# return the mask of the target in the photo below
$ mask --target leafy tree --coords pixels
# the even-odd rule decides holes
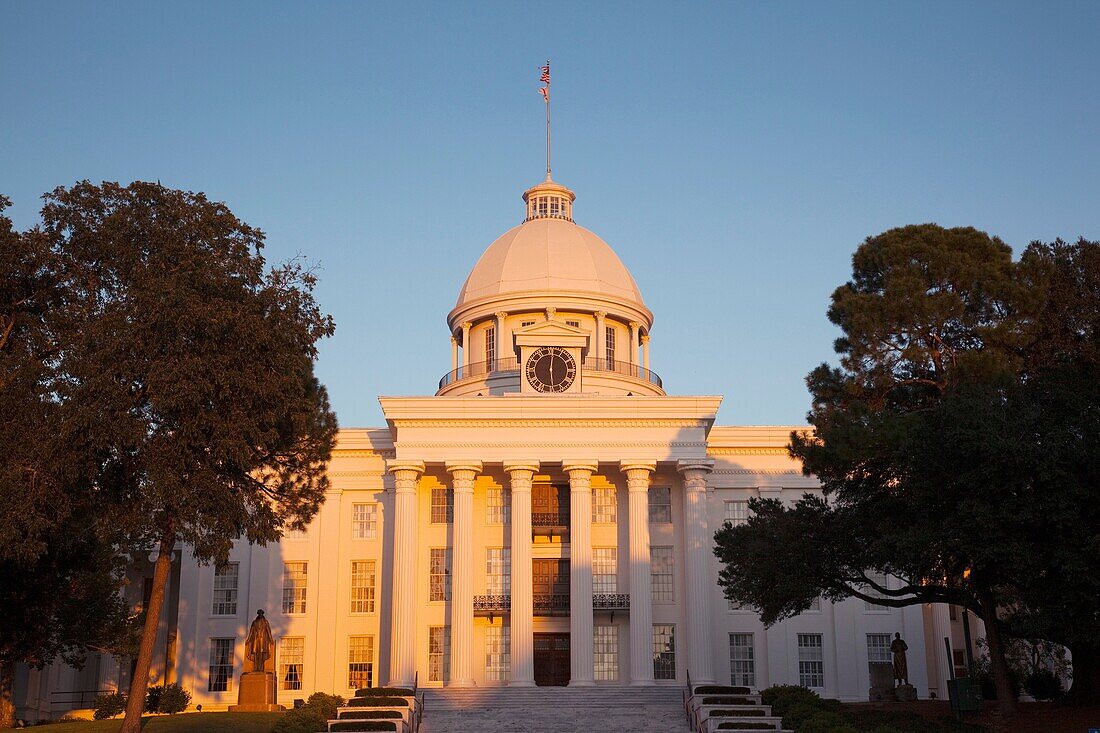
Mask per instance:
[[[977,230],[921,225],[892,230],[868,239],[853,256],[853,279],[834,293],[828,318],[843,330],[836,344],[841,367],[820,366],[807,377],[814,403],[809,416],[814,432],[792,434],[791,454],[821,480],[826,499],[806,496],[792,507],[757,501],[748,526],[719,530],[716,553],[725,564],[720,581],[728,596],[758,606],[766,623],[804,611],[818,594],[837,600],[853,596],[891,607],[942,601],[970,608],[984,620],[1000,707],[1010,713],[1014,705],[1004,655],[1004,633],[1017,633],[1008,618],[1021,610],[1065,629],[1068,620],[1056,621],[1034,578],[1041,575],[1049,592],[1059,583],[1075,583],[1075,621],[1086,619],[1084,599],[1096,577],[1064,542],[1053,554],[1051,528],[1065,523],[1083,541],[1096,529],[1077,517],[1079,502],[1096,490],[1095,472],[1078,471],[1069,485],[1056,485],[1076,464],[1055,465],[1066,456],[1050,444],[1071,434],[1069,445],[1083,449],[1096,428],[1098,402],[1092,393],[1079,403],[1047,398],[1050,374],[1085,368],[1081,356],[1097,321],[1066,301],[1068,292],[1086,293],[1089,287],[1067,267],[1054,267],[1036,243],[1023,258],[1032,265],[1013,264],[1007,245]],[[901,578],[901,587],[889,589],[876,582],[878,572]],[[1068,310],[1078,315],[1072,327],[1049,328]],[[1095,252],[1095,243],[1081,242],[1077,250]],[[1076,288],[1053,285],[1059,276]]]
[[[277,540],[284,526],[302,527],[318,510],[328,484],[325,469],[335,440],[336,422],[323,387],[312,374],[318,340],[333,333],[332,319],[321,313],[312,296],[315,277],[296,262],[265,272],[262,232],[239,221],[224,204],[211,202],[202,194],[174,190],[152,183],[94,185],[86,181],[45,195],[42,230],[56,259],[61,299],[47,319],[58,344],[49,374],[58,416],[53,425],[59,440],[84,461],[77,471],[89,477],[103,520],[124,532],[135,548],[152,548],[156,557],[153,581],[122,733],[137,733],[173,550],[185,544],[199,561],[224,562],[239,531],[254,544]]]
[[[0,728],[14,725],[13,680],[16,661],[42,666],[57,658],[80,667],[88,650],[119,652],[130,640],[130,616],[120,593],[124,567],[108,525],[94,520],[95,499],[70,469],[67,447],[56,440],[52,427],[57,413],[49,389],[48,362],[55,350],[46,317],[58,302],[56,259],[41,231],[17,232],[3,212],[9,201],[0,196],[0,273],[4,273],[0,295],[0,607],[5,611],[0,616]]]

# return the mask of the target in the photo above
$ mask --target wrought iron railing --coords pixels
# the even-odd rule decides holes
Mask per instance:
[[[624,594],[616,593],[614,594],[606,593],[593,594],[593,610],[629,610],[630,604],[629,594]]]
[[[534,614],[544,616],[554,616],[569,615],[570,605],[570,595],[566,593],[560,594],[534,594],[533,599]]]
[[[511,598],[509,595],[475,595],[473,601],[474,611],[475,615],[487,615],[493,613],[498,613],[510,612]]]
[[[518,373],[520,369],[519,359],[513,357],[477,362],[462,366],[447,373],[439,380],[439,389],[462,380],[496,374]],[[661,378],[654,372],[640,365],[622,361],[589,356],[583,360],[582,369],[588,371],[614,372],[646,381],[659,387],[663,385]]]
[[[570,522],[570,515],[568,511],[559,511],[557,512],[533,512],[531,515],[531,522],[533,527],[568,527]]]

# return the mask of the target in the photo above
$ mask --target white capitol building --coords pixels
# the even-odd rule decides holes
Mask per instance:
[[[820,603],[801,615],[765,629],[754,611],[725,600],[718,585],[712,535],[724,522],[743,522],[753,496],[792,500],[821,488],[785,451],[791,426],[715,426],[721,396],[672,396],[649,365],[652,315],[628,269],[605,241],[573,221],[574,193],[550,179],[524,192],[524,220],[491,243],[474,266],[447,318],[452,361],[433,396],[381,397],[385,427],[341,429],[330,467],[331,489],[309,529],[264,548],[237,541],[227,568],[200,567],[184,549],[174,565],[151,683],[180,682],[207,711],[236,704],[245,635],[257,609],[264,609],[275,635],[279,702],[286,705],[315,691],[348,695],[354,688],[379,685],[462,686],[681,686],[688,680],[762,687],[800,683],[830,698],[867,699],[870,663],[890,660],[889,644],[896,631],[908,642],[909,675],[920,696],[945,696],[950,661],[941,639],[961,650],[963,631],[954,609],[937,605],[890,609],[855,600]],[[43,672],[23,669],[16,683],[20,716],[32,718],[79,706],[77,693],[128,686],[131,661],[103,656],[79,672],[57,663]]]

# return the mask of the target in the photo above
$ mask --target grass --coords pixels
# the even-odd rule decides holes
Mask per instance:
[[[167,716],[147,716],[142,719],[142,733],[269,733],[276,722],[284,713],[278,712],[208,712],[204,713],[184,713]],[[26,729],[41,733],[117,733],[123,720],[119,719],[68,722],[37,726]]]

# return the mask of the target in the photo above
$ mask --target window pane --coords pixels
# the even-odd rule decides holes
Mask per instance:
[[[367,561],[353,561],[351,572],[351,613],[373,613],[375,609],[375,591],[376,569],[375,560]]]
[[[486,508],[487,512],[486,521],[489,524],[507,524],[510,520],[510,492],[502,487],[488,487],[486,495]]]
[[[731,685],[751,687],[756,687],[755,676],[753,637],[752,633],[729,633]]]
[[[888,581],[885,573],[873,572],[868,572],[867,575],[870,580],[882,587],[888,588]],[[869,601],[864,601],[865,611],[888,612],[890,607],[880,605]],[[863,590],[866,594],[876,597],[885,597],[881,592],[869,585],[864,585]]]
[[[876,663],[892,665],[892,654],[890,651],[891,638],[889,634],[867,634],[867,647],[869,671],[869,679],[873,679],[873,672],[871,671]]]
[[[617,548],[611,547],[593,548],[593,593],[617,594]]]
[[[485,334],[485,358],[488,363],[489,361],[488,370],[493,368],[491,363],[496,359],[496,332],[495,327],[487,327]]]
[[[748,501],[738,500],[734,501],[725,501],[725,520],[734,526],[738,526],[746,524],[748,519]]]
[[[221,568],[215,568],[213,584],[213,592],[212,615],[237,615],[237,603],[239,568],[239,563],[232,562]]]
[[[353,636],[349,638],[348,659],[348,689],[363,689],[373,687],[373,680],[374,649],[372,636]]]
[[[431,515],[430,519],[431,523],[442,524],[453,523],[453,502],[451,490],[444,488],[433,488],[431,491]]]
[[[675,654],[674,625],[657,624],[653,625],[653,648],[654,678],[660,680],[670,680],[675,679]]]
[[[671,498],[671,492],[670,488],[664,487],[652,488],[648,491],[649,502],[649,521],[651,524],[672,523]]]
[[[429,627],[429,666],[428,673],[429,681],[445,682],[449,680],[450,648],[450,627],[441,626]]]
[[[487,595],[510,595],[510,574],[511,570],[510,553],[510,548],[486,548]]]
[[[284,563],[282,609],[284,614],[304,614],[306,610],[307,580],[307,562],[288,562]]]
[[[280,671],[279,676],[281,690],[299,690],[303,689],[304,665],[304,639],[300,637],[283,637],[279,643],[279,653]]]
[[[611,326],[605,326],[605,358],[608,363],[606,367],[611,368],[614,366],[616,350],[615,341],[615,329]]]
[[[612,625],[596,625],[593,630],[594,654],[594,676],[596,680],[607,681],[618,681],[618,626]]]
[[[810,688],[824,688],[823,640],[821,634],[798,634],[797,639],[799,666],[799,685]]]
[[[233,667],[233,661],[235,638],[212,638],[211,642],[208,672],[208,692],[227,692],[232,689]]]
[[[673,547],[664,547],[656,546],[651,548],[651,584],[652,600],[657,601],[674,601]]]
[[[353,539],[375,539],[377,536],[377,503],[353,504]]]
[[[486,659],[485,666],[488,679],[495,681],[507,681],[510,667],[510,628],[503,626],[491,626],[486,629]]]
[[[450,571],[451,567],[451,553],[449,548],[430,548],[429,601],[445,601],[450,599],[451,581]]]
[[[592,523],[604,523],[608,524],[616,522],[617,504],[617,499],[616,490],[613,486],[608,488],[597,488],[593,490],[593,508]]]

